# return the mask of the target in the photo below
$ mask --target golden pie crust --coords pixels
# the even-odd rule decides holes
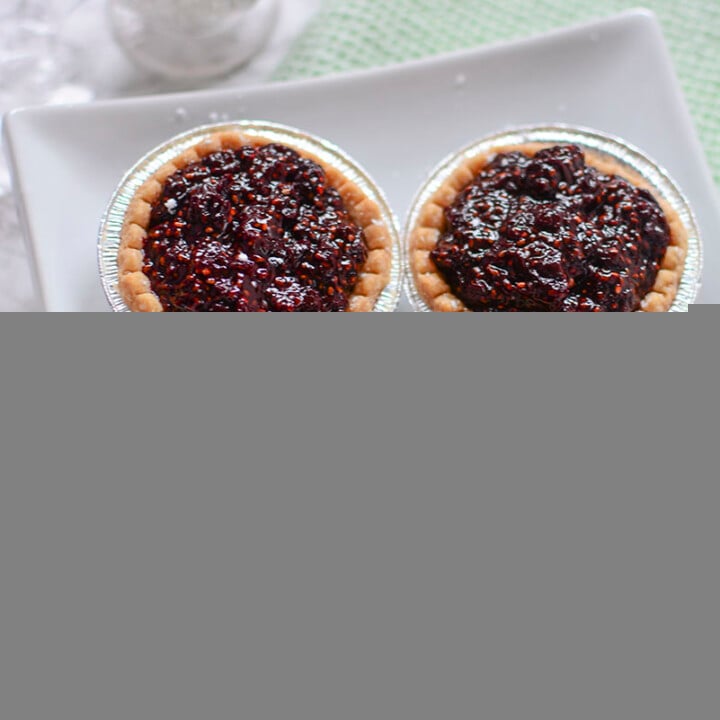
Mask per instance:
[[[417,223],[411,231],[408,243],[410,265],[416,287],[422,298],[434,312],[472,312],[453,292],[437,268],[430,255],[446,228],[445,210],[453,204],[458,196],[486,167],[498,154],[518,151],[531,157],[543,149],[554,146],[547,143],[527,143],[519,145],[502,146],[468,160],[460,165],[421,209]],[[675,210],[670,207],[641,176],[609,157],[584,149],[586,164],[607,175],[616,175],[623,178],[635,186],[649,190],[658,200],[670,227],[670,242],[653,288],[642,300],[640,312],[668,312],[675,299],[684,268],[688,245],[688,231]]]
[[[129,206],[122,229],[118,256],[119,292],[130,310],[136,312],[163,312],[164,308],[143,271],[144,257],[143,249],[150,222],[152,206],[161,198],[165,183],[174,173],[220,150],[236,150],[246,146],[260,147],[277,141],[248,136],[238,131],[217,132],[163,166],[139,188]],[[329,184],[339,192],[351,219],[363,232],[368,255],[353,292],[348,299],[348,312],[372,312],[379,297],[390,281],[392,265],[392,235],[383,218],[380,207],[355,184],[336,169],[313,155],[297,148],[292,148],[303,157],[317,163],[325,172]]]

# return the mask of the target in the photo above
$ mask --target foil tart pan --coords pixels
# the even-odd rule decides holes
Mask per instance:
[[[339,171],[358,186],[365,194],[376,202],[392,238],[392,264],[390,281],[377,300],[373,312],[395,312],[402,290],[402,253],[399,225],[383,192],[366,171],[342,150],[330,142],[298,129],[266,121],[234,121],[220,124],[204,125],[170,139],[144,156],[122,179],[111,200],[101,222],[97,247],[99,271],[105,294],[112,309],[117,312],[131,312],[118,291],[118,267],[117,258],[124,220],[131,201],[140,187],[166,163],[197,145],[214,133],[238,131],[247,136],[261,138],[289,146],[301,152],[310,153]]]
[[[483,138],[444,159],[432,172],[415,197],[406,221],[403,237],[403,267],[405,275],[406,292],[416,312],[432,312],[416,285],[410,261],[409,239],[418,222],[422,208],[454,172],[466,161],[483,154],[490,154],[494,149],[528,143],[559,144],[575,144],[586,150],[611,158],[642,177],[657,196],[665,200],[678,215],[688,231],[688,247],[684,270],[675,300],[668,312],[687,312],[690,305],[694,303],[700,290],[703,261],[702,243],[697,222],[688,200],[667,172],[638,148],[618,138],[592,129],[562,125],[546,125],[510,129]]]

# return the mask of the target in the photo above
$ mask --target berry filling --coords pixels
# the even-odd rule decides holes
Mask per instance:
[[[645,295],[652,289],[671,237],[666,216],[652,194],[616,176],[608,176],[587,165],[581,148],[572,145],[548,148],[531,157],[519,152],[499,154],[460,194],[453,205],[446,210],[446,230],[430,256],[456,295],[473,311],[629,312],[638,310]]]
[[[176,172],[166,182],[161,197],[153,206],[144,252],[144,271],[166,311],[232,312],[331,312],[344,311],[368,256],[362,230],[352,222],[338,191],[329,185],[324,169],[285,146],[274,144],[217,152]]]

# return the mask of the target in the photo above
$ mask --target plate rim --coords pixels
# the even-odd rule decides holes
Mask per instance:
[[[412,71],[469,57],[473,58],[495,53],[500,50],[551,42],[560,38],[599,28],[621,25],[635,19],[642,24],[648,23],[661,31],[661,25],[657,14],[648,8],[638,7],[629,9],[603,17],[571,24],[539,33],[535,33],[512,39],[501,40],[468,48],[441,53],[397,63],[287,81],[269,81],[247,85],[227,86],[187,91],[154,94],[96,100],[88,103],[45,105],[34,105],[17,108],[6,113],[5,122],[11,121],[18,115],[39,113],[43,115],[93,109],[99,110],[138,103],[149,104],[166,101],[180,102],[184,99],[227,94],[233,95],[239,91],[252,92],[272,87],[281,87],[285,89],[303,89],[309,86],[318,87],[324,84],[333,84],[339,81],[356,81],[404,71]]]

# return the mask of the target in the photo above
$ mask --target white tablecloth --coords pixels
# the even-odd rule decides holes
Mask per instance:
[[[78,47],[86,71],[80,81],[98,98],[122,97],[190,89],[158,79],[148,77],[134,67],[114,44],[104,15],[104,0],[87,0],[68,22],[66,33]],[[40,310],[40,305],[33,285],[28,256],[16,222],[13,198],[7,190],[8,180],[3,158],[0,153],[0,311]],[[321,0],[281,0],[279,21],[266,47],[251,63],[228,78],[212,83],[212,87],[251,85],[265,81],[283,57],[312,14],[318,9]],[[82,96],[82,91],[64,93],[65,98],[74,95]],[[1,112],[14,108],[0,108]]]

